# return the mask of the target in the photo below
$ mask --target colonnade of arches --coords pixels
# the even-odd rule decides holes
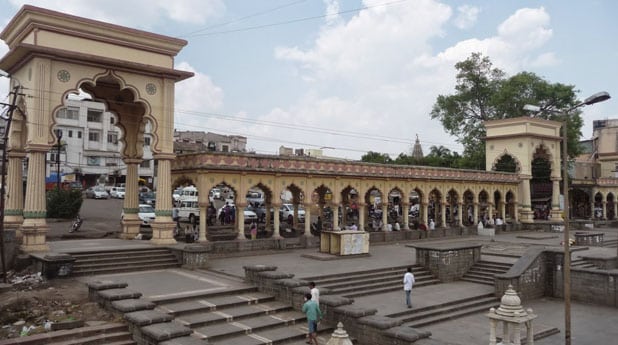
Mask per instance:
[[[427,228],[431,224],[437,228],[472,226],[498,217],[507,222],[514,222],[518,220],[515,186],[500,186],[494,188],[481,184],[471,186],[463,183],[426,184],[370,182],[351,179],[346,183],[335,177],[326,179],[319,183],[295,177],[292,181],[286,181],[286,175],[279,178],[261,178],[256,182],[253,177],[232,178],[228,175],[224,178],[210,177],[205,173],[193,178],[178,176],[172,183],[173,187],[192,184],[198,188],[200,212],[199,235],[200,241],[213,240],[221,228],[232,228],[238,239],[250,238],[249,229],[254,220],[246,218],[244,210],[253,211],[257,216],[257,227],[261,237],[287,237],[303,235],[316,235],[319,230],[344,229],[354,229],[368,231],[383,231]],[[225,195],[218,200],[212,198],[212,189],[223,190]],[[232,212],[234,221],[224,220],[222,214],[227,207]],[[259,201],[248,197],[253,194],[263,196]]]

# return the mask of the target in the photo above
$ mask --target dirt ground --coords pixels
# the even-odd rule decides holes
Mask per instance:
[[[11,287],[4,291],[0,292],[0,339],[16,338],[25,335],[37,334],[46,332],[45,325],[56,322],[71,320],[82,320],[89,324],[94,324],[104,322],[121,322],[117,318],[94,303],[88,300],[88,287],[83,283],[71,278],[63,279],[46,280],[39,275],[26,272],[13,273],[9,272],[9,280]]]

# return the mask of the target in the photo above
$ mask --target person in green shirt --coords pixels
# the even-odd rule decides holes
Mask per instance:
[[[308,321],[308,325],[309,339],[308,343],[311,344],[318,345],[317,336],[317,327],[319,322],[322,318],[322,313],[317,302],[312,300],[312,296],[310,292],[305,295],[305,302],[302,307],[302,312],[305,313]]]

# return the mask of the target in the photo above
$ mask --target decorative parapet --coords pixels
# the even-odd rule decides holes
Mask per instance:
[[[234,170],[277,173],[283,172],[309,174],[317,176],[357,176],[383,178],[423,179],[468,181],[481,182],[494,182],[512,184],[519,184],[518,174],[500,172],[482,171],[420,166],[413,166],[378,164],[353,161],[337,161],[304,157],[290,157],[252,154],[207,152],[203,153],[179,155],[172,163],[172,170],[199,169],[206,169],[210,171],[225,170]]]
[[[447,282],[460,279],[481,257],[482,244],[458,243],[440,243],[430,244],[411,244],[405,246],[411,247],[416,249],[416,260],[417,264],[421,265],[432,273],[432,275],[442,282]],[[430,233],[435,231],[429,231]]]

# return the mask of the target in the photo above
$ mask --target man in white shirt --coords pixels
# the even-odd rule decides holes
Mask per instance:
[[[310,292],[312,296],[312,300],[319,304],[319,299],[320,293],[319,295],[319,290],[316,286],[314,282],[310,282],[309,284]]]
[[[411,299],[411,291],[415,282],[415,280],[411,267],[408,267],[403,279],[404,290],[406,298],[406,304],[408,308],[412,308]]]

